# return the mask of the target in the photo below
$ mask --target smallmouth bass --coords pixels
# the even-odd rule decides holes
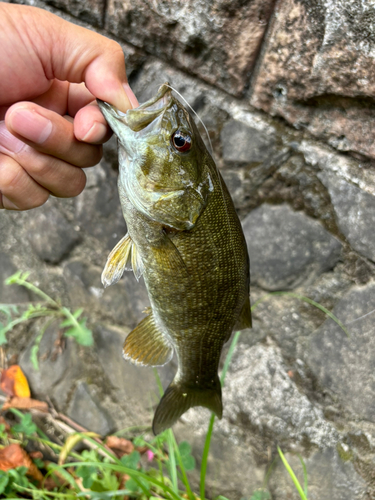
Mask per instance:
[[[234,328],[238,330],[252,326],[249,296],[249,260],[245,238],[229,192],[190,115],[181,103],[173,96],[168,84],[163,84],[153,98],[136,108],[123,113],[108,104],[98,100],[101,111],[118,139],[119,151],[119,195],[128,232],[110,253],[101,279],[105,287],[117,282],[125,270],[132,269],[137,279],[143,275],[150,299],[151,307],[149,313],[125,339],[123,354],[126,359],[138,365],[160,366],[170,361],[175,350],[178,362],[178,369],[174,379],[167,389],[156,410],[153,421],[153,432],[157,434],[172,426],[179,417],[192,406],[204,406],[222,418],[222,399],[218,368],[222,347],[229,339]]]

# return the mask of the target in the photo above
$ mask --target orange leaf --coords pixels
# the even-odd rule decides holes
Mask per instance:
[[[115,436],[108,436],[106,440],[105,444],[114,451],[121,456],[125,454],[129,454],[134,450],[134,446],[132,442],[124,438],[122,438]]]
[[[28,383],[26,378],[21,369],[18,365],[11,365],[7,370],[3,370],[1,376],[0,386],[4,393],[10,396],[17,396],[23,398],[30,398],[30,391]]]
[[[0,450],[0,470],[6,471],[18,467],[23,466],[27,468],[27,474],[33,478],[38,481],[42,481],[43,477],[41,473],[29,456],[25,450],[23,450],[19,444],[12,444],[7,446]]]
[[[48,404],[45,402],[32,399],[28,397],[14,397],[9,401],[5,402],[2,408],[3,411],[12,408],[16,408],[22,410],[37,410],[41,412],[48,413]]]

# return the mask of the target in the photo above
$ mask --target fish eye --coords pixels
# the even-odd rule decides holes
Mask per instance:
[[[189,150],[190,150],[192,144],[192,140],[190,136],[180,131],[176,131],[171,137],[174,148],[179,152],[185,152]]]

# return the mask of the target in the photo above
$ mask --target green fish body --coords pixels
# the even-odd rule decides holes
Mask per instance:
[[[204,144],[194,122],[182,104],[172,96],[169,84],[163,84],[154,98],[125,114],[98,100],[99,106],[119,141],[119,194],[128,233],[111,252],[102,276],[104,287],[118,281],[125,270],[132,269],[137,279],[143,275],[150,299],[151,307],[149,313],[127,337],[124,346],[124,358],[138,365],[161,366],[171,360],[174,350],[178,360],[178,369],[174,379],[167,389],[156,410],[152,427],[156,434],[171,426],[189,407],[202,406],[212,411],[221,419],[222,413],[221,385],[218,377],[218,367],[223,344],[229,339],[234,328],[241,329],[251,326],[249,294],[249,261],[246,243],[232,200],[223,180]]]

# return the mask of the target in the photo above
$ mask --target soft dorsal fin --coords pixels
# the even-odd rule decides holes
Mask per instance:
[[[102,283],[105,288],[117,282],[122,276],[125,270],[133,270],[135,276],[138,281],[144,270],[140,256],[128,232],[116,245],[110,253],[101,277]]]
[[[142,320],[132,332],[128,336],[125,341],[123,349],[123,354],[124,358],[138,365],[151,366],[160,366],[169,362],[173,355],[173,349],[170,343],[164,334],[160,330],[156,324],[152,313]]]

